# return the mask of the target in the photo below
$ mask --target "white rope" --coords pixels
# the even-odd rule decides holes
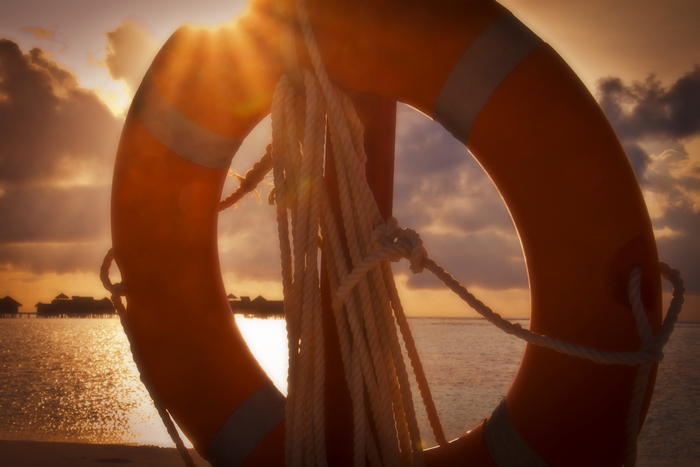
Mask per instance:
[[[273,161],[278,220],[289,344],[289,387],[287,403],[287,444],[285,456],[288,465],[325,465],[325,421],[323,415],[323,340],[317,266],[317,237],[320,223],[324,241],[331,286],[335,289],[346,276],[348,268],[339,230],[332,212],[322,176],[323,164],[324,106],[317,82],[309,72],[305,72],[306,112],[300,112],[296,92],[287,76],[280,80],[273,101]],[[379,267],[372,271],[369,279],[358,279],[359,284],[345,306],[334,309],[344,367],[353,405],[355,465],[364,465],[366,458],[373,465],[422,465],[420,436],[407,374],[392,312],[392,300],[385,284],[386,269]],[[354,262],[359,262],[374,247],[371,234],[374,227],[365,213],[378,211],[364,179],[361,165],[347,160],[362,158],[354,149],[363,147],[361,131],[353,121],[354,134],[350,136],[348,123],[334,124],[331,119],[331,128],[344,133],[350,144],[335,151],[338,174],[345,192],[340,196],[344,227]],[[344,118],[348,114],[354,116],[354,110],[343,108],[335,114]],[[293,242],[289,240],[289,212],[291,212]],[[376,425],[376,442],[369,428],[370,423]],[[340,98],[335,101],[350,105],[349,99]],[[365,391],[368,395],[369,407],[365,407]],[[301,137],[302,120],[305,129]]]
[[[441,267],[429,258],[417,233],[409,229],[399,229],[396,220],[392,218],[383,226],[378,227],[373,235],[382,246],[364,259],[345,279],[336,291],[333,301],[333,308],[340,308],[356,284],[377,265],[387,260],[396,261],[402,258],[409,259],[412,272],[421,272],[424,268],[429,270],[487,320],[502,330],[533,344],[549,348],[565,354],[587,359],[601,364],[618,364],[638,366],[634,389],[628,412],[625,457],[625,466],[632,467],[636,465],[637,439],[639,431],[640,412],[647,386],[649,373],[654,362],[660,362],[663,357],[663,348],[667,342],[681,310],[685,290],[678,270],[672,269],[665,263],[659,263],[663,277],[672,282],[674,289],[673,298],[659,334],[653,337],[641,299],[640,287],[642,274],[641,267],[636,267],[631,273],[628,285],[628,294],[641,342],[640,350],[633,352],[604,352],[568,343],[524,329],[518,324],[506,320],[478,300]]]
[[[639,365],[636,373],[634,388],[628,411],[625,456],[624,466],[635,466],[637,455],[637,439],[640,428],[639,416],[647,386],[648,378],[653,362],[649,360]],[[649,348],[653,343],[653,335],[645,313],[641,297],[641,289],[642,267],[636,266],[631,273],[628,284],[628,296],[636,322],[641,342],[641,348]]]
[[[316,75],[303,71],[305,96],[298,95],[289,77],[283,76],[276,89],[272,108],[273,142],[272,153],[281,255],[285,310],[289,340],[289,378],[285,456],[287,465],[325,465],[325,421],[323,415],[323,336],[321,323],[316,246],[320,221],[329,280],[333,291],[341,284],[351,269],[375,249],[372,231],[384,223],[366,181],[363,129],[350,99],[330,82],[325,72],[303,4],[298,2],[298,15]],[[395,288],[388,263],[374,268],[367,277],[358,278],[354,290],[349,291],[344,305],[333,309],[340,343],[341,355],[353,407],[354,465],[423,465],[421,442],[409,381],[397,332],[394,310],[414,369],[422,370]],[[344,235],[350,252],[350,266],[322,176],[322,155],[326,123],[330,128],[334,151]],[[445,442],[432,399],[426,405],[439,442]],[[423,397],[431,398],[423,373],[417,377]],[[306,98],[306,111],[301,111],[299,101]],[[327,114],[319,110],[326,105]]]

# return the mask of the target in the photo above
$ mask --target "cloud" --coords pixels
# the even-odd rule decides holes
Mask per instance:
[[[258,188],[262,199],[258,202],[252,194],[247,195],[237,207],[229,209],[219,214],[219,227],[218,231],[220,259],[222,270],[233,275],[242,280],[273,281],[281,281],[280,252],[275,211],[275,207],[268,205],[267,200],[268,188],[264,186]],[[228,186],[224,191],[228,193]]]
[[[398,219],[401,226],[414,228],[421,236],[430,256],[466,285],[494,289],[527,288],[527,280],[521,247],[513,223],[502,199],[488,176],[463,145],[435,122],[408,107],[400,106],[397,114],[398,122],[396,156],[394,216]],[[409,288],[445,288],[430,274],[411,275],[407,268],[397,267],[395,272],[409,275],[406,284]]]
[[[112,114],[95,93],[80,86],[75,75],[52,60],[41,49],[35,48],[25,54],[13,41],[0,39],[0,227],[0,270],[35,274],[95,271],[109,243],[109,207],[111,174],[122,122]]]
[[[108,186],[51,187],[43,186],[25,186],[9,190],[0,200],[0,217],[3,227],[0,231],[0,244],[17,243],[71,242],[95,240],[109,235],[109,214],[110,190]]]
[[[696,65],[693,70],[683,76],[670,86],[665,87],[652,75],[645,80],[627,85],[618,78],[607,78],[599,82],[598,97],[600,103],[624,145],[642,187],[657,238],[660,258],[683,272],[689,293],[700,293],[700,248],[697,240],[700,236],[700,136],[700,66]]]
[[[669,146],[676,146],[681,152],[685,151],[682,140],[700,135],[700,66],[696,66],[692,71],[681,78],[668,88],[664,87],[653,75],[642,81],[626,85],[619,78],[611,77],[601,80],[598,85],[598,101],[613,125],[619,137],[625,146],[638,176],[643,181],[646,167],[649,162],[648,155],[639,144],[651,141],[664,142]]]
[[[99,241],[87,242],[53,243],[40,243],[0,244],[0,278],[3,272],[13,273],[14,276],[23,276],[25,281],[34,281],[41,280],[41,275],[52,273],[62,274],[75,273],[92,273],[96,274],[102,259],[109,248],[110,240],[104,239]],[[70,290],[72,283],[65,283],[66,290]],[[99,279],[94,276],[94,282],[99,283]]]
[[[159,45],[144,26],[134,20],[125,19],[117,29],[106,33],[108,42],[106,56],[104,63],[113,79],[124,81],[133,93],[138,87],[149,66],[159,49]]]
[[[661,259],[681,270],[686,280],[686,288],[693,293],[700,293],[700,221],[700,154],[687,154],[674,150],[667,150],[659,154],[651,154],[643,186],[657,238],[657,243]]]
[[[5,188],[27,184],[72,183],[106,183],[119,135],[121,124],[94,93],[79,86],[76,76],[49,59],[41,49],[35,48],[24,55],[15,42],[0,38],[0,147],[0,184]]]
[[[39,27],[31,27],[27,26],[27,27],[22,28],[22,31],[32,33],[36,38],[41,39],[53,39],[53,32],[49,30]]]

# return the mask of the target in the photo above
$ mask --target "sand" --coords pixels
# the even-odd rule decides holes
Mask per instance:
[[[111,444],[90,444],[23,441],[0,441],[0,466],[7,467],[70,467],[74,466],[83,467],[115,466],[136,467],[181,467],[185,465],[176,449],[147,446],[130,446]],[[197,466],[204,467],[210,467],[209,463],[203,460],[194,450],[189,450]]]

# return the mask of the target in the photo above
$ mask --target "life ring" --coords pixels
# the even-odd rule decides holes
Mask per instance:
[[[320,2],[310,5],[310,14],[330,77],[343,88],[401,100],[438,120],[470,149],[497,186],[514,220],[526,257],[532,306],[531,329],[566,341],[610,352],[638,350],[639,339],[626,294],[626,281],[634,265],[643,267],[642,298],[654,334],[661,326],[661,293],[657,254],[651,224],[638,183],[616,135],[592,96],[560,57],[501,6],[490,0],[458,4],[395,5],[390,2]],[[217,209],[230,158],[246,135],[269,111],[274,85],[285,71],[279,48],[280,24],[293,15],[279,5],[253,3],[233,26],[212,30],[183,27],[172,36],[155,59],[127,115],[115,165],[112,200],[113,250],[126,287],[128,309],[124,319],[151,386],[199,452],[209,453],[222,426],[237,439],[221,453],[247,465],[282,465],[284,401],[250,352],[234,322],[221,278],[217,248]],[[621,465],[623,456],[626,412],[635,376],[634,367],[599,365],[528,344],[519,371],[506,397],[508,418],[525,443],[550,465]],[[448,445],[426,452],[427,465],[496,465],[488,451],[482,424]],[[655,366],[649,377],[640,419],[644,419],[655,381]]]

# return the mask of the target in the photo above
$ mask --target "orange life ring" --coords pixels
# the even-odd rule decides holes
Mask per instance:
[[[634,265],[643,266],[642,296],[654,334],[661,325],[661,293],[657,253],[651,224],[636,178],[616,135],[592,96],[560,57],[497,3],[486,1],[394,4],[390,2],[313,2],[308,9],[330,77],[345,89],[379,95],[405,102],[438,120],[469,148],[496,184],[514,220],[526,256],[532,306],[531,329],[573,343],[605,351],[635,351],[640,344],[626,293],[627,278]],[[127,289],[128,309],[124,319],[153,389],[199,452],[206,453],[223,425],[238,437],[232,445],[215,448],[247,465],[282,465],[284,401],[251,354],[235,324],[221,278],[217,248],[217,209],[230,158],[244,137],[269,112],[274,86],[285,70],[279,49],[280,24],[294,16],[281,6],[258,2],[250,6],[232,25],[215,29],[180,28],[167,42],[154,61],[127,116],[115,164],[112,201],[112,229],[115,257]],[[596,364],[528,344],[519,371],[506,397],[508,417],[523,440],[550,465],[618,465],[622,464],[626,415],[636,368]],[[427,465],[495,465],[485,444],[482,424],[448,445],[426,452]],[[641,416],[643,422],[655,382],[655,366],[649,378]]]

